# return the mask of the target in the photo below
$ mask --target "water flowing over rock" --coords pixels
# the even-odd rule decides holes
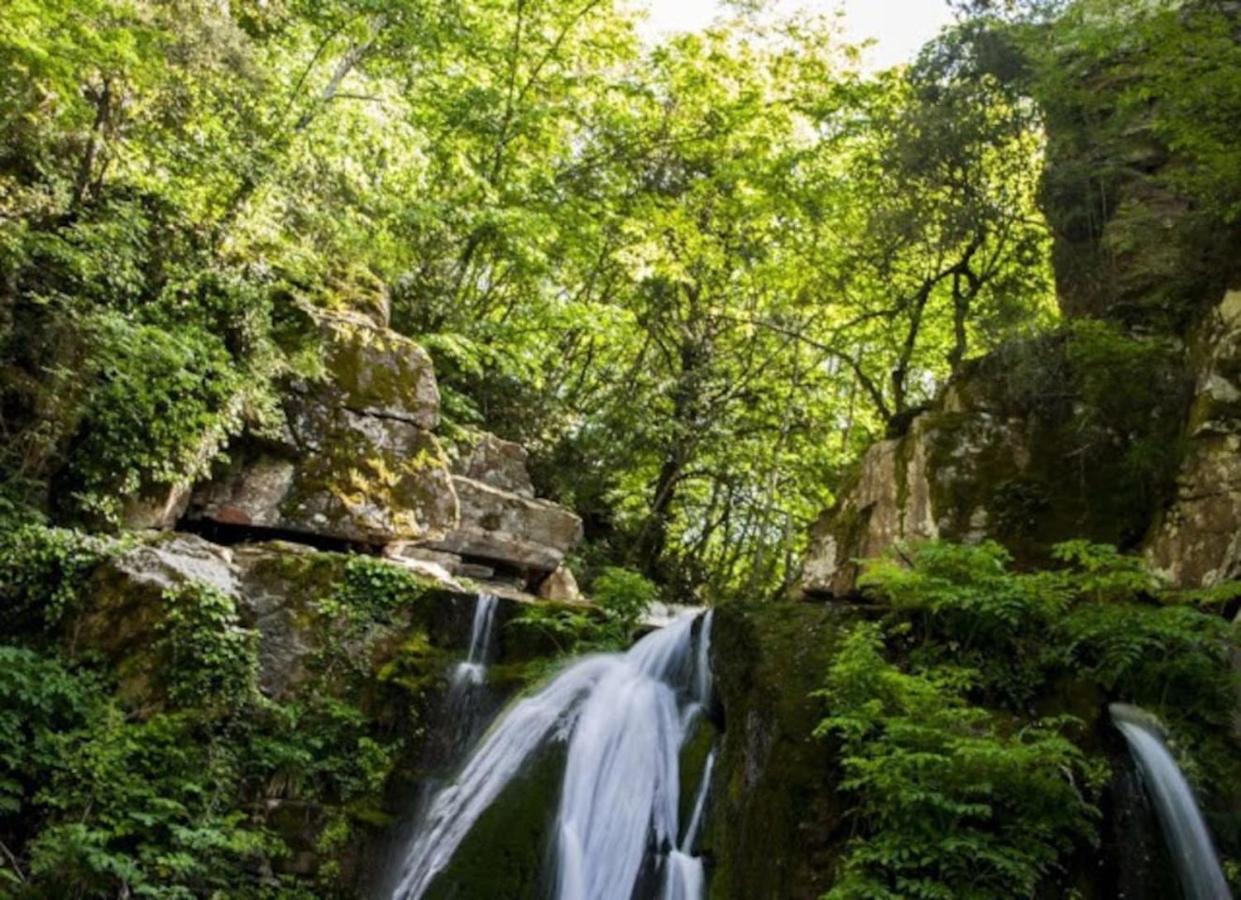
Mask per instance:
[[[471,629],[470,642],[466,659],[455,667],[453,677],[454,688],[481,684],[485,676],[486,664],[489,658],[496,608],[498,599],[494,594],[482,593],[478,596]]]
[[[1152,717],[1141,710],[1122,704],[1114,704],[1109,708],[1114,722],[1124,736],[1142,773],[1144,783],[1153,800],[1169,851],[1179,874],[1186,900],[1231,900],[1232,896],[1222,871],[1213,842],[1189,785],[1163,741]]]
[[[705,873],[703,860],[693,855],[704,817],[717,752],[713,748],[706,760],[692,809],[691,817],[679,846],[669,853],[664,890],[664,900],[698,900],[704,896]]]
[[[455,780],[434,798],[404,857],[399,879],[390,896],[395,900],[414,900],[424,895],[448,864],[475,823],[542,747],[551,742],[568,742],[567,757],[555,827],[552,882],[559,900],[631,900],[646,868],[663,871],[678,842],[679,752],[691,721],[701,712],[711,681],[699,668],[710,663],[710,618],[686,615],[661,631],[650,633],[625,654],[592,655],[574,663],[539,692],[514,704],[493,726]]]

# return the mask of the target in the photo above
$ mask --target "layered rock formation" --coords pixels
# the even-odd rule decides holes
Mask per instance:
[[[1107,331],[1086,329],[1007,349],[976,363],[946,390],[937,404],[913,419],[906,433],[870,447],[839,505],[822,516],[813,531],[800,585],[805,594],[848,595],[855,586],[858,560],[876,557],[900,543],[934,539],[973,542],[992,537],[1005,544],[1021,564],[1046,563],[1054,543],[1078,537],[1135,550],[1171,489],[1179,459],[1179,438],[1190,392],[1177,348],[1165,342],[1134,342]]]
[[[283,402],[284,426],[279,436],[250,435],[229,448],[230,461],[192,492],[180,488],[163,497],[139,498],[130,505],[130,527],[172,529],[180,519],[199,531],[231,540],[279,537],[312,543],[376,551],[434,577],[463,576],[486,579],[502,572],[514,588],[534,590],[560,567],[566,554],[581,537],[581,520],[569,510],[534,496],[523,447],[480,433],[451,460],[434,432],[439,420],[439,393],[430,357],[414,342],[360,313],[316,311],[312,316],[324,349],[325,379],[290,383]],[[560,599],[576,596],[561,573],[553,593]]]
[[[1147,551],[1154,565],[1176,584],[1209,587],[1226,580],[1241,579],[1241,291],[1231,291],[1205,319],[1190,345],[1196,391],[1185,435],[1186,454],[1177,479],[1175,498],[1154,524]]]
[[[358,315],[319,313],[318,322],[326,351],[327,381],[293,384],[284,404],[286,428],[278,441],[251,440],[237,450],[228,469],[193,495],[188,518],[220,525],[254,527],[365,544],[440,537],[457,525],[458,505],[443,451],[432,431],[438,422],[440,399],[430,358],[417,344]]]

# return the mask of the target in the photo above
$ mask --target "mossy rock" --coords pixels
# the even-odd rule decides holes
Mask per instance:
[[[713,629],[713,653],[716,660],[716,683],[723,709],[724,733],[714,779],[712,806],[701,846],[707,860],[712,900],[747,900],[770,897],[785,900],[817,900],[829,887],[844,838],[844,806],[835,789],[838,776],[830,744],[812,735],[826,711],[812,694],[821,687],[834,648],[856,616],[855,611],[833,606],[786,603],[760,604],[730,603],[717,608]]]
[[[424,896],[429,900],[540,900],[548,894],[547,863],[553,838],[565,758],[565,745],[555,743],[526,766],[479,819],[443,871],[432,883]]]

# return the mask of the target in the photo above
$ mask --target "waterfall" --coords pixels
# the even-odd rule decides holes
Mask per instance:
[[[1143,777],[1143,781],[1152,799],[1171,855],[1174,861],[1187,900],[1231,900],[1231,895],[1220,866],[1209,832],[1186,779],[1162,740],[1158,726],[1151,716],[1138,708],[1124,704],[1112,704],[1109,708],[1113,721],[1124,737]]]
[[[688,825],[681,843],[668,857],[663,900],[700,900],[704,893],[705,873],[702,859],[692,854],[703,820],[716,754],[714,747],[706,759]]]
[[[671,855],[678,852],[679,752],[683,741],[710,688],[709,663],[709,612],[695,634],[696,617],[690,614],[643,638],[627,653],[589,655],[572,664],[538,692],[513,704],[493,725],[454,781],[436,795],[409,846],[392,900],[417,900],[430,887],[483,813],[534,756],[551,741],[567,741],[568,748],[552,851],[552,880],[558,900],[630,900],[647,863],[672,866]],[[695,808],[703,804],[711,770],[704,773]],[[699,861],[698,890],[688,900],[699,900],[703,878]]]
[[[492,640],[491,635],[498,599],[495,595],[487,593],[479,593],[472,624],[470,643],[466,659],[455,667],[452,678],[454,688],[469,685],[480,685],[484,678]]]

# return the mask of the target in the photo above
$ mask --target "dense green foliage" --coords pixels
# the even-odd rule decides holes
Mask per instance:
[[[857,835],[845,858],[841,879],[829,897],[1032,897],[1041,886],[1068,883],[1063,868],[1074,849],[1097,841],[1098,797],[1109,767],[1098,736],[1106,701],[1135,702],[1161,715],[1178,737],[1178,750],[1208,805],[1226,798],[1237,766],[1227,735],[1236,684],[1227,660],[1238,644],[1236,629],[1198,599],[1166,594],[1138,560],[1111,549],[1078,541],[1056,547],[1063,568],[1025,573],[1011,572],[1009,554],[993,542],[972,546],[931,543],[867,566],[861,584],[888,609],[880,622],[858,625],[831,665],[822,695],[831,711],[818,730],[840,746],[844,789],[852,799]],[[1210,598],[1213,604],[1241,591],[1235,584]]]
[[[292,615],[316,640],[293,692],[261,687],[258,626],[231,595],[194,583],[146,599],[149,617],[118,614],[94,574],[138,538],[124,535],[136,502],[192,485],[245,439],[281,439],[284,393],[326,371],[310,310],[376,311],[433,354],[449,443],[480,426],[528,446],[537,490],[582,514],[587,539],[572,561],[599,608],[535,604],[505,626],[564,653],[623,646],[652,600],[773,599],[794,580],[808,527],[874,439],[898,432],[954,378],[981,371],[1002,388],[1004,412],[1044,430],[1039,462],[1109,476],[1108,492],[1078,497],[1124,541],[1136,546],[1181,462],[1187,396],[1185,330],[1205,298],[1236,274],[1235,234],[1241,218],[1241,61],[1234,4],[1164,0],[977,0],[908,67],[868,73],[828,19],[781,20],[738,2],[715,27],[658,42],[641,40],[630,3],[613,0],[0,0],[0,659],[0,892],[23,897],[310,897],[346,892],[361,839],[384,822],[382,788],[421,736],[420,705],[442,670],[441,653],[411,616],[427,586],[379,559],[290,556],[274,582],[298,584]],[[1090,543],[1061,544],[1058,570],[1014,573],[1004,551],[990,543],[970,548],[930,545],[870,566],[862,584],[886,609],[840,647],[823,693],[832,710],[820,730],[838,744],[856,829],[833,896],[1026,896],[1061,877],[1069,853],[1093,838],[1102,767],[1097,716],[1106,699],[1140,702],[1169,721],[1187,769],[1209,804],[1235,774],[1224,739],[1235,700],[1225,660],[1236,638],[1221,614],[1235,589],[1168,596],[1134,560]],[[1039,517],[1058,500],[1033,478],[1003,484],[990,525],[1007,542],[1084,533]],[[1056,326],[1049,227],[1055,228],[1062,306],[1082,317]],[[82,645],[88,626],[118,632],[117,644]]]
[[[540,488],[585,515],[591,564],[634,567],[672,593],[772,592],[790,579],[808,521],[828,502],[839,474],[886,422],[924,401],[964,359],[1049,316],[1047,238],[1034,204],[1040,146],[1034,106],[994,82],[962,81],[940,58],[908,72],[864,76],[827,21],[779,22],[743,14],[709,31],[643,47],[628,9],[610,2],[353,3],[53,2],[7,1],[0,45],[0,497],[50,510],[59,522],[116,526],[132,500],[196,480],[239,432],[270,433],[284,378],[322,374],[300,310],[315,306],[373,309],[390,299],[393,325],[431,348],[443,388],[448,430],[480,424],[531,446]]]
[[[101,648],[48,642],[70,613],[81,613],[105,588],[89,573],[116,549],[54,529],[31,526],[6,535],[0,557],[5,575],[4,610],[20,616],[6,620],[6,645],[0,648],[0,842],[4,849],[0,894],[21,897],[332,897],[354,882],[348,866],[360,835],[386,823],[383,788],[404,747],[419,736],[417,707],[442,666],[441,657],[403,627],[404,644],[392,662],[376,672],[371,654],[388,643],[393,622],[406,621],[427,588],[404,570],[367,558],[321,562],[337,575],[303,581],[306,626],[317,645],[300,689],[273,700],[259,692],[258,636],[229,595],[192,581],[152,599],[142,618],[155,617],[148,638],[117,659]],[[132,680],[147,653],[157,660],[159,684]],[[323,862],[313,872],[294,875],[296,856],[313,850]],[[382,695],[398,719],[377,715],[374,705]]]

